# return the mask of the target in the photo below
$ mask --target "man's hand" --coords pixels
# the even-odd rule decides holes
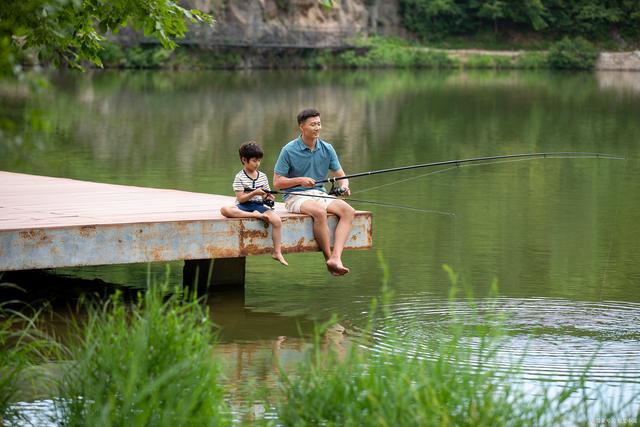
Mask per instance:
[[[350,191],[350,187],[349,189],[348,185],[344,185],[342,186],[341,187],[341,192],[342,190],[341,196],[349,196],[351,195]]]
[[[301,177],[300,180],[300,185],[304,187],[314,187],[315,185],[315,181],[313,178],[307,177]]]

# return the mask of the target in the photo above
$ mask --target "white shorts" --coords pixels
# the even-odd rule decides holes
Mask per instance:
[[[286,210],[292,213],[301,213],[300,209],[303,203],[310,200],[315,201],[321,205],[326,210],[331,203],[338,199],[334,196],[330,195],[323,191],[314,189],[294,192],[298,193],[304,193],[305,195],[289,194],[285,203]],[[312,197],[314,196],[322,196],[320,197]]]

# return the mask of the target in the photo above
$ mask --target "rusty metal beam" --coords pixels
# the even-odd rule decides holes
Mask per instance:
[[[251,219],[225,219],[213,221],[160,222],[152,223],[100,225],[0,231],[0,271],[147,262],[217,258],[232,258],[270,253],[272,249],[271,228],[266,229],[262,221]],[[284,253],[317,251],[318,247],[313,237],[312,220],[309,216],[294,215],[283,219],[282,236],[282,245]],[[372,247],[371,218],[369,213],[360,212],[356,215],[353,228],[346,245],[345,249],[367,249]],[[330,230],[335,230],[336,220],[333,216],[329,221]]]

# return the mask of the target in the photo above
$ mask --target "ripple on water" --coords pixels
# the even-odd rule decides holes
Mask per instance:
[[[411,301],[401,301],[392,305],[389,312],[389,326],[383,326],[374,332],[375,341],[374,350],[388,350],[393,348],[393,327],[402,341],[415,343],[415,350],[426,358],[430,357],[429,343],[447,333],[453,323],[470,326],[485,325],[491,322],[503,325],[505,336],[496,355],[487,363],[483,361],[484,367],[507,370],[517,362],[523,379],[554,381],[564,381],[582,373],[586,366],[590,364],[587,376],[589,382],[602,383],[625,383],[640,384],[640,304],[614,301],[594,302],[544,298],[532,298],[524,299],[502,298],[485,299],[473,302],[462,300],[451,302],[445,299],[436,299],[432,297],[418,298],[414,296]],[[471,353],[471,360],[477,360],[481,352],[481,340],[476,337],[470,336],[464,340]]]

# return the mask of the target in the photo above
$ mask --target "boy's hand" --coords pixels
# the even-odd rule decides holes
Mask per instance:
[[[269,194],[262,190],[264,189],[258,188],[254,190],[253,190],[251,194],[254,196],[260,196],[265,197]]]
[[[265,199],[270,200],[275,200],[275,196],[273,194],[269,193],[267,193],[265,197]]]

